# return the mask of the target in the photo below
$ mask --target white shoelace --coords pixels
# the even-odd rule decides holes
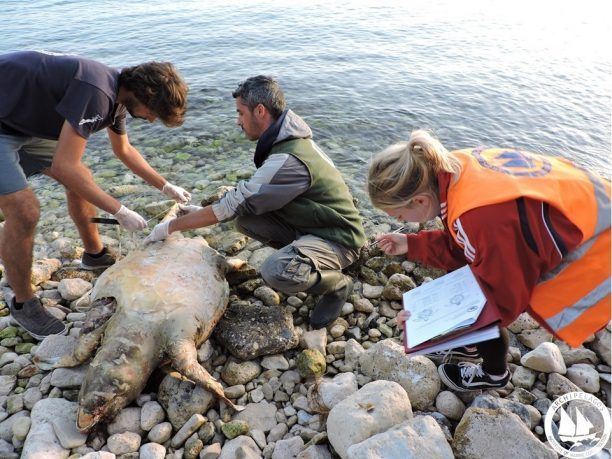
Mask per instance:
[[[470,384],[475,377],[483,377],[485,374],[480,364],[475,364],[467,362],[461,362],[457,365],[460,367],[460,374],[462,378],[466,384]]]

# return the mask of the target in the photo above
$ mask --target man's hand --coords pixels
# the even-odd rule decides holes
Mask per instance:
[[[144,229],[147,225],[146,220],[142,216],[135,212],[121,205],[119,211],[113,215],[117,220],[122,227],[131,232]]]
[[[408,250],[407,238],[405,234],[395,233],[388,233],[377,237],[376,241],[378,245],[382,251],[389,255],[394,255],[407,254]]]
[[[161,241],[165,239],[169,236],[169,225],[172,220],[168,220],[168,221],[157,224],[149,235],[145,238],[144,243],[146,245],[154,242]]]
[[[165,195],[178,202],[184,204],[191,200],[191,194],[184,189],[169,182],[166,182],[163,187],[162,191]]]

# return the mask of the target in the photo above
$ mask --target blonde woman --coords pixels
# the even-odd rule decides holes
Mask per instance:
[[[610,321],[610,186],[609,182],[563,159],[514,150],[477,148],[448,152],[439,141],[422,129],[412,132],[409,140],[390,146],[374,158],[369,170],[368,189],[373,205],[400,220],[422,223],[440,215],[445,227],[442,231],[424,231],[414,234],[385,234],[377,238],[381,249],[389,255],[407,254],[407,258],[451,271],[468,263],[482,287],[488,302],[498,308],[504,328],[525,311],[556,337],[575,347]],[[507,334],[503,328],[500,338],[476,344],[476,349],[464,348],[451,350],[450,354],[459,357],[482,357],[482,364],[462,362],[442,364],[438,369],[441,379],[451,389],[462,391],[504,387],[510,376],[506,364]],[[402,325],[408,314],[402,313],[398,319]]]

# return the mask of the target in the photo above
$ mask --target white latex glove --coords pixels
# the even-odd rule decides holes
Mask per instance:
[[[201,210],[203,207],[202,206],[194,205],[187,205],[179,204],[180,214],[184,215]]]
[[[117,213],[113,215],[117,220],[122,227],[129,231],[135,231],[144,229],[147,225],[146,220],[142,216],[135,212],[129,209],[122,205]]]
[[[162,189],[162,191],[165,195],[178,202],[183,204],[189,202],[191,199],[191,194],[184,189],[169,182],[166,182]]]
[[[171,220],[160,223],[155,226],[150,234],[145,238],[144,243],[146,245],[154,242],[161,241],[165,239],[169,236],[169,225]]]

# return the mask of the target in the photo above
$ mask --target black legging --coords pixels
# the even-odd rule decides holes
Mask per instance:
[[[485,372],[495,375],[501,375],[505,373],[507,369],[506,355],[509,347],[509,336],[507,330],[504,328],[500,328],[500,337],[495,339],[482,342],[475,345],[482,359],[482,367]]]

